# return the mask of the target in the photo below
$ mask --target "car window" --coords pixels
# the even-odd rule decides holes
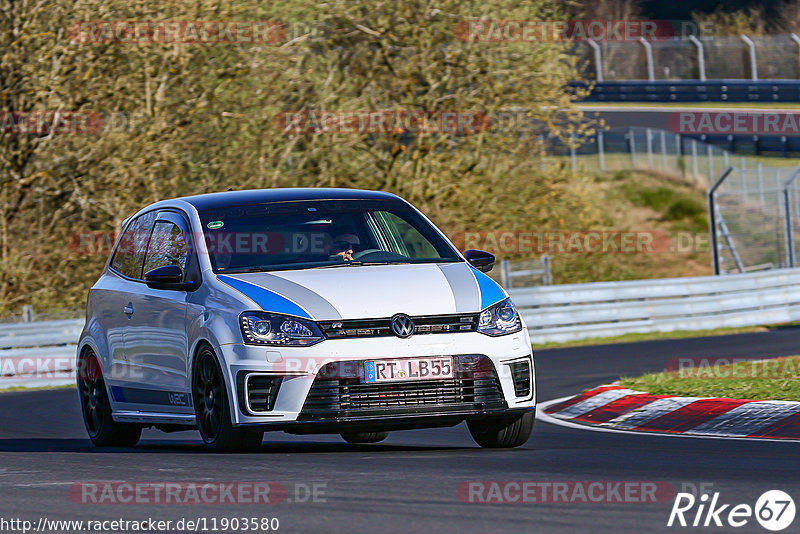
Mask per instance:
[[[177,225],[169,221],[157,221],[153,229],[144,263],[143,273],[159,267],[170,265],[178,265],[185,273],[189,255],[186,235]]]
[[[389,250],[392,252],[404,255],[411,258],[427,258],[436,257],[436,250],[430,242],[415,228],[404,219],[393,213],[386,211],[376,211],[374,214],[379,230],[386,238]]]
[[[205,240],[214,272],[242,272],[252,270],[302,269],[353,264],[429,263],[462,261],[456,252],[427,221],[407,204],[396,201],[338,200],[317,200],[241,206],[200,211]]]
[[[111,267],[126,276],[136,279],[142,279],[142,266],[153,223],[157,215],[155,210],[142,215],[131,221],[122,235],[112,258]]]

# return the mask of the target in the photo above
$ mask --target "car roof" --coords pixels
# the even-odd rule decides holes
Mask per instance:
[[[185,197],[179,199],[192,205],[199,211],[218,208],[275,202],[301,201],[308,200],[374,200],[378,199],[391,200],[396,200],[400,198],[393,194],[384,192],[342,188],[277,188],[275,189],[259,189],[221,192]]]

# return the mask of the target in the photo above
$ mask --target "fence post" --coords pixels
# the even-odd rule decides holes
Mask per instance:
[[[505,259],[500,261],[501,273],[501,282],[504,288],[510,288],[510,283],[511,279],[509,271],[510,271],[509,266],[509,260]]]
[[[22,319],[24,323],[33,322],[34,316],[33,305],[23,305]]]
[[[714,161],[713,148],[711,144],[707,144],[707,156],[708,160],[709,174],[708,179],[710,184],[713,178],[714,174]]]
[[[635,138],[634,131],[631,127],[629,130],[629,143],[632,165],[632,169],[636,171],[636,157]]]
[[[646,61],[648,77],[648,81],[655,81],[654,72],[654,64],[653,60],[652,47],[650,43],[644,38],[640,38],[640,43],[644,46],[645,50]]]
[[[794,196],[794,213],[800,213],[800,195],[798,195],[798,189],[794,186],[792,189]]]
[[[596,82],[604,82],[603,71],[601,51],[600,47],[597,42],[592,39],[587,39],[587,42],[594,52],[595,61],[596,67]]]
[[[740,37],[745,43],[749,49],[749,53],[751,72],[751,80],[758,80],[757,66],[755,45],[753,41],[747,36],[741,33]]]
[[[604,172],[606,169],[605,163],[604,144],[604,135],[602,131],[598,131],[596,138],[598,152],[600,169]]]
[[[800,164],[793,172],[783,184],[782,189],[782,193],[784,204],[784,230],[787,259],[787,266],[790,268],[795,267],[792,220],[790,202],[789,188],[800,173]]]
[[[542,256],[542,265],[544,273],[544,285],[552,285],[552,277],[550,259],[546,254]]]
[[[698,63],[699,79],[702,81],[706,81],[706,76],[704,56],[704,50],[702,42],[693,35],[689,35],[689,41],[693,43],[697,47],[698,57]]]
[[[694,140],[692,140],[692,147],[693,169],[693,181],[698,183],[699,179],[698,153],[697,150],[697,142]]]
[[[647,149],[648,163],[651,169],[655,168],[654,167],[653,157],[652,144],[652,132],[650,128],[646,128],[646,141]]]
[[[793,41],[798,45],[798,52],[800,52],[800,36],[794,33],[791,33],[790,36]]]
[[[662,155],[662,169],[666,171],[667,169],[666,146],[666,138],[664,130],[661,130],[660,133],[661,155]]]
[[[707,195],[709,219],[712,254],[712,264],[715,275],[720,275],[718,242],[716,224],[716,212],[714,202],[714,194],[716,190],[724,181],[734,168],[728,166],[708,190]]]

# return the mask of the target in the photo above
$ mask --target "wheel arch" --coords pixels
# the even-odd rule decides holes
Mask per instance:
[[[195,342],[190,354],[190,360],[188,363],[188,384],[193,407],[195,406],[194,391],[193,383],[194,383],[195,364],[198,356],[204,348],[210,349],[220,367],[221,373],[225,382],[225,387],[227,399],[233,424],[237,424],[238,420],[236,416],[238,408],[236,397],[235,380],[230,374],[230,370],[224,358],[223,352],[218,345],[216,346],[208,339],[204,337],[200,337]]]

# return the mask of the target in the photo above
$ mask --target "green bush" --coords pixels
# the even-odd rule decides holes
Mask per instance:
[[[638,203],[651,208],[657,211],[661,211],[672,203],[676,195],[675,191],[667,187],[654,188],[641,190],[638,194]]]
[[[680,220],[690,218],[695,218],[703,214],[705,210],[701,203],[694,199],[683,197],[670,204],[669,207],[664,214],[664,219],[670,221]]]

